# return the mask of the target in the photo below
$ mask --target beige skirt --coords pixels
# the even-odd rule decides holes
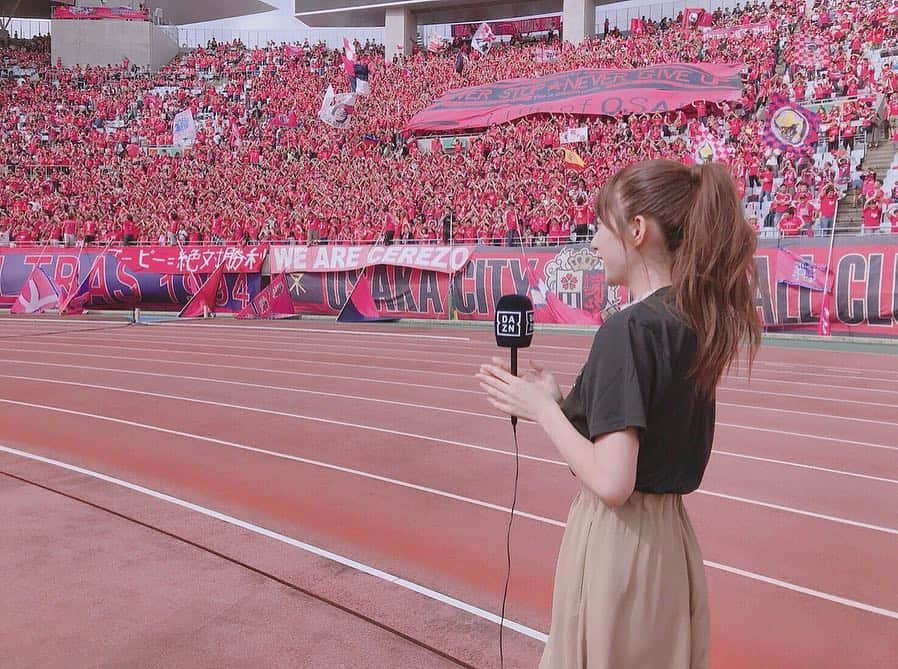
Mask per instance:
[[[609,508],[590,492],[582,489],[572,504],[557,563],[551,626],[540,669],[704,669],[708,668],[709,624],[706,583],[700,550],[680,495],[671,494],[657,495],[635,492],[623,507]]]

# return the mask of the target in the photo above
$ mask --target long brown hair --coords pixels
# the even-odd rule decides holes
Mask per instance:
[[[760,345],[760,322],[753,300],[757,284],[757,273],[753,258],[757,237],[746,221],[733,179],[723,166],[714,163],[689,167],[670,160],[652,160],[631,165],[614,175],[597,199],[596,211],[599,222],[613,230],[622,240],[626,224],[638,215],[653,219],[659,225],[672,260],[672,289],[678,315],[697,335],[697,353],[690,373],[700,393],[712,395],[723,373],[738,356],[740,343],[746,342],[749,369]]]

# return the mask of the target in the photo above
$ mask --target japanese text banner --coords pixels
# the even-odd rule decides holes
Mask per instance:
[[[260,273],[268,248],[264,245],[257,246],[194,246],[172,247],[157,246],[137,247],[111,247],[106,251],[134,272],[153,272],[166,275],[200,273],[210,273],[223,263],[225,273]]]

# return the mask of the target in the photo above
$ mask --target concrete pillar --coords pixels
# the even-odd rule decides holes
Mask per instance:
[[[395,8],[387,7],[385,19],[385,59],[391,62],[394,55],[409,55],[416,37],[417,27],[417,20],[413,13],[407,8]]]
[[[595,27],[596,5],[595,0],[563,0],[562,28],[564,41],[577,45],[586,37],[595,37]]]

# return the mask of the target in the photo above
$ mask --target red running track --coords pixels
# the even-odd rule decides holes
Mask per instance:
[[[295,667],[297,651],[312,666],[453,666],[451,657],[478,667],[497,666],[497,626],[490,617],[498,611],[505,571],[504,542],[514,463],[508,421],[492,413],[472,377],[478,363],[495,353],[488,331],[464,328],[342,327],[319,323],[178,323],[85,332],[83,321],[1,320],[0,383],[0,469],[103,507],[78,510],[78,503],[15,479],[0,480],[0,496],[32,495],[45,501],[49,518],[33,536],[21,528],[15,542],[45,559],[47,545],[77,543],[82,525],[106,528],[87,543],[111,552],[124,541],[147,549],[131,560],[136,580],[148,564],[142,619],[152,631],[145,646],[168,648],[167,610],[174,598],[159,553],[172,550],[178,576],[196,571],[194,608],[180,620],[226,616],[227,630],[246,630],[247,642],[230,654],[232,666],[289,657]],[[720,388],[716,447],[701,490],[686,498],[706,559],[713,617],[712,656],[715,667],[892,668],[898,653],[898,590],[893,568],[898,560],[898,356],[765,346],[750,381],[736,369]],[[508,616],[520,626],[506,634],[507,666],[536,666],[549,619],[554,563],[575,481],[536,426],[522,424],[519,514],[514,523]],[[45,595],[25,618],[0,613],[0,629],[14,623],[13,651],[38,666],[71,653],[77,639],[93,638],[113,619],[129,641],[104,644],[108,658],[141,660],[133,642],[143,628],[122,613],[115,574],[105,582],[95,560],[82,565],[90,580],[56,560],[18,559],[19,580],[11,600],[24,610],[34,590],[51,576],[78,593],[77,598]],[[586,335],[542,333],[528,352],[571,383],[591,343]],[[175,642],[168,667],[225,646],[202,625],[195,644]],[[69,619],[73,636],[38,645],[32,632],[41,616]],[[242,565],[182,545],[139,525],[139,533],[112,510],[219,552]],[[209,568],[221,574],[217,586],[245,594],[246,606],[222,601],[207,582]],[[253,567],[306,591],[298,594],[275,580],[254,588],[245,567]],[[278,610],[260,627],[256,610],[268,596]],[[35,456],[83,468],[84,473],[36,460]],[[104,605],[78,615],[105,591]],[[285,645],[283,627],[303,632]],[[367,639],[365,644],[341,643],[347,637]],[[124,481],[158,493],[123,488]]]

